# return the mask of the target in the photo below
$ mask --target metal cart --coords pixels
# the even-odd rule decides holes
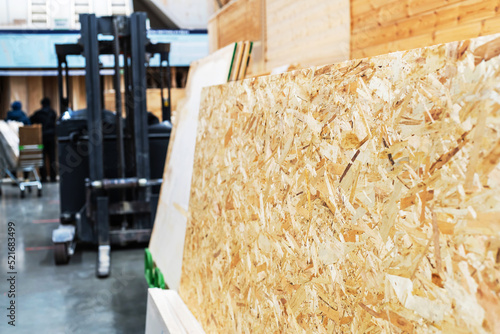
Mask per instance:
[[[37,196],[42,197],[42,184],[39,177],[37,169],[43,165],[43,144],[22,145],[25,143],[20,142],[19,151],[19,157],[17,165],[12,165],[6,157],[6,152],[4,147],[0,144],[0,196],[2,193],[1,185],[6,174],[11,179],[14,184],[16,184],[20,191],[20,197],[25,199],[26,192],[26,188],[31,194],[33,186],[37,188]],[[21,180],[16,176],[17,172],[22,172],[30,177],[26,179]]]

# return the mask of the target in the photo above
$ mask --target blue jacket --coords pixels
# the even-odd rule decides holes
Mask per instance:
[[[6,121],[11,120],[21,122],[25,125],[31,125],[31,123],[29,119],[25,113],[21,110],[12,110],[7,113]]]

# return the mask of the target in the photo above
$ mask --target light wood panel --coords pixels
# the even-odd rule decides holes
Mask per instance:
[[[28,103],[28,94],[27,77],[10,77],[9,80],[10,101],[9,106],[15,101],[20,101],[22,104],[23,111],[27,112],[26,107],[27,109]]]
[[[37,110],[41,108],[41,100],[45,97],[44,93],[44,89],[42,77],[38,76],[31,77],[27,77],[28,102],[28,104],[25,108],[27,113],[30,115],[34,113]],[[51,103],[52,105],[52,100]]]
[[[42,81],[43,93],[44,97],[46,97],[50,98],[52,107],[56,112],[59,116],[60,110],[59,95],[58,90],[58,86],[57,77],[53,76],[49,76],[51,77],[42,77]]]
[[[500,35],[296,71],[277,76],[261,77],[203,89],[189,207],[180,295],[207,332],[214,333],[284,333],[461,332],[483,333],[498,331],[500,262],[500,108],[498,96],[500,81]]]
[[[348,0],[314,0],[310,1],[302,0],[296,0],[292,2],[285,0],[266,0],[266,20],[267,30],[266,53],[266,68],[270,69],[287,64],[299,64],[304,67],[332,63],[349,59],[350,51],[350,5]]]
[[[354,0],[351,4],[352,19],[351,58],[358,58],[402,50],[426,46],[485,35],[500,32],[495,25],[499,16],[498,11],[499,4],[497,0],[424,0],[412,1]]]
[[[86,92],[86,85],[84,76],[74,76],[70,78],[71,81],[72,95],[70,96],[71,100],[72,110],[78,110],[84,109],[87,107]]]
[[[211,85],[223,84],[227,82],[234,52],[235,44],[231,44],[207,57],[191,64],[186,87],[186,98],[175,119],[164,171],[162,184],[154,226],[149,246],[154,262],[164,275],[166,283],[170,289],[178,289],[181,275],[184,244],[187,218],[184,214],[188,211],[191,188],[191,180],[198,122],[198,115],[200,108],[200,94],[203,87]]]
[[[173,333],[178,334],[203,334],[205,333],[200,325],[189,310],[175,290],[164,290],[156,288],[152,289],[148,289],[148,296],[145,334]]]

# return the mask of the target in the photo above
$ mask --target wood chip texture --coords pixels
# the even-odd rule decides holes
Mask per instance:
[[[266,333],[419,332],[476,333],[499,332],[500,254],[500,57],[484,51],[481,45],[494,42],[498,36],[489,36],[470,41],[459,42],[252,79],[205,88],[202,97],[180,292],[181,297],[208,333]]]

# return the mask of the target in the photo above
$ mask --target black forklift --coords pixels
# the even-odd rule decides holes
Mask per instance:
[[[130,16],[97,17],[93,14],[80,14],[81,36],[77,44],[57,45],[59,92],[62,118],[57,123],[58,154],[60,175],[60,226],[52,232],[55,264],[67,264],[74,251],[77,242],[98,245],[98,252],[96,273],[98,277],[108,277],[110,270],[110,255],[111,245],[123,245],[131,243],[145,243],[149,241],[156,211],[166,154],[172,126],[170,122],[170,70],[169,59],[170,43],[152,44],[147,37],[147,17],[145,13],[135,13]],[[67,110],[67,96],[70,91],[69,71],[67,57],[73,55],[83,55],[85,59],[87,109],[74,111]],[[160,55],[160,77],[163,123],[146,111],[146,72],[149,60],[155,53]],[[104,110],[103,82],[101,56],[114,57],[114,71],[113,78],[116,106],[116,111]],[[122,73],[124,82],[124,115],[122,115]],[[164,96],[164,76],[168,96]]]

